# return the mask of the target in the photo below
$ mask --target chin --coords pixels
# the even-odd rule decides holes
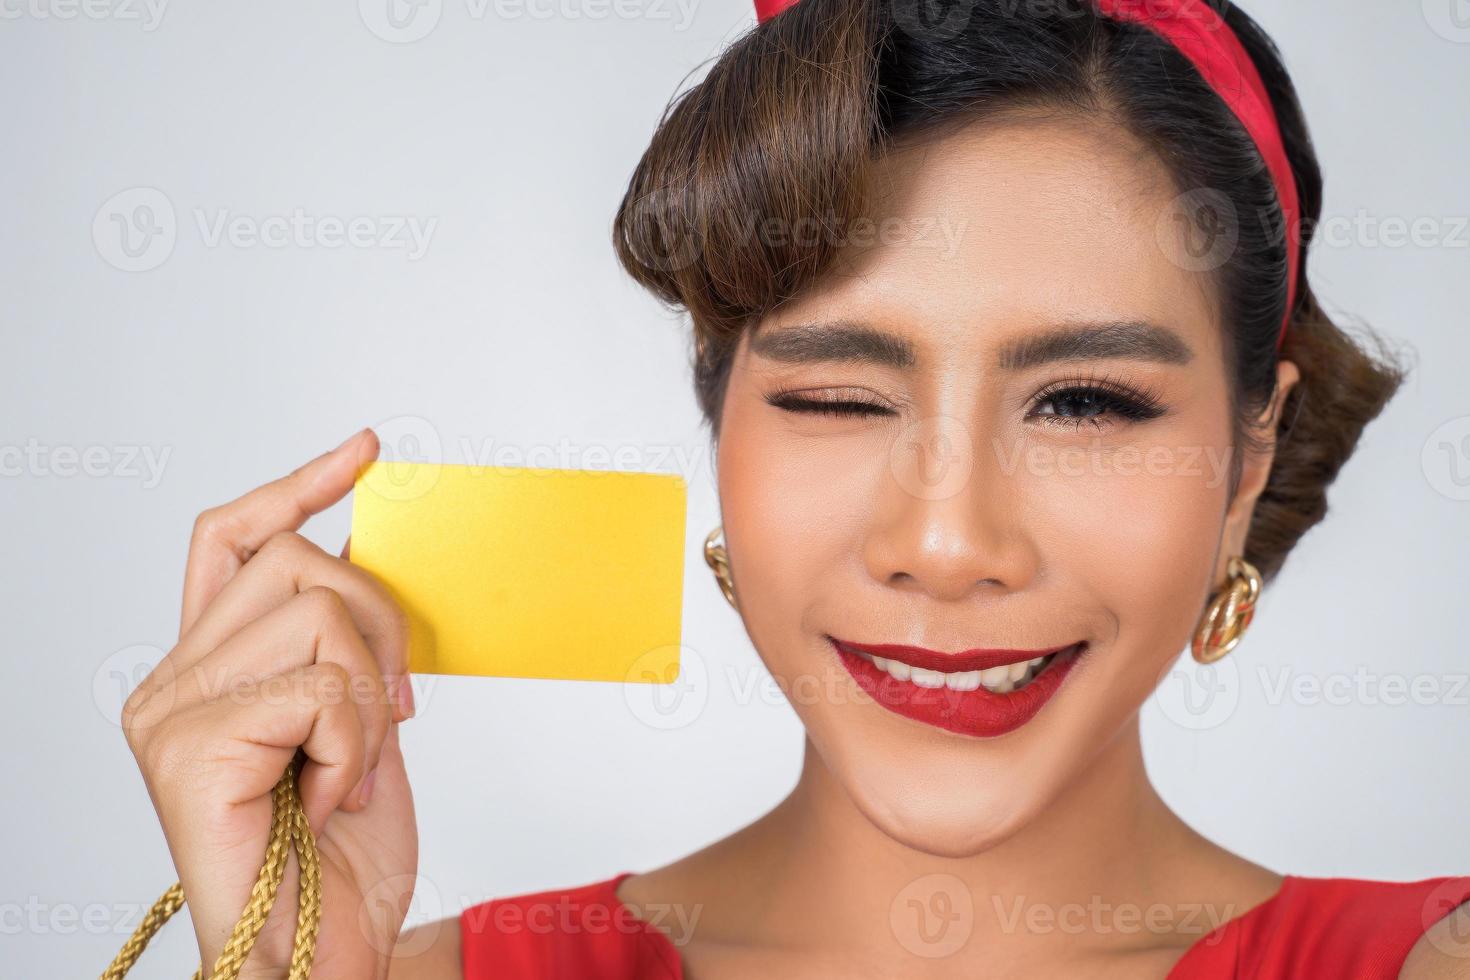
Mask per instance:
[[[904,846],[932,856],[947,858],[967,858],[986,852],[1003,843],[1026,824],[1028,817],[1018,806],[1013,790],[993,786],[989,792],[975,792],[976,788],[936,791],[933,787],[898,786],[889,774],[884,774],[882,787],[850,787],[858,810],[885,836]]]
[[[918,740],[895,741],[886,729],[893,719],[869,716],[865,721],[879,725],[879,731],[829,730],[824,733],[809,728],[811,743],[832,780],[839,784],[865,819],[885,836],[906,847],[938,857],[959,858],[981,854],[1006,841],[1042,813],[1052,795],[1048,788],[1052,782],[1036,770],[1047,761],[1046,753],[1001,752],[987,759],[975,757],[976,743],[937,730]]]
[[[1056,704],[1002,738],[968,737],[894,713],[855,686],[842,666],[833,657],[824,663],[824,691],[845,693],[843,697],[797,698],[792,702],[807,732],[809,763],[818,762],[828,782],[836,783],[871,827],[903,847],[940,858],[967,858],[990,851],[1038,820],[1076,774],[1078,758],[1088,753],[1063,751],[1088,729],[1076,716],[1076,690],[1060,693],[1073,704]],[[799,676],[794,667],[779,671],[779,676]]]

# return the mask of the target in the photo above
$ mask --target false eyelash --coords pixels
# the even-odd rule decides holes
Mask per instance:
[[[1085,422],[1101,428],[1104,423],[1099,420],[1111,414],[1131,423],[1151,420],[1165,413],[1159,393],[1156,389],[1134,387],[1115,377],[1089,377],[1057,382],[1049,385],[1035,396],[1035,403],[1057,402],[1069,398],[1090,400],[1094,406],[1102,409],[1102,414],[1088,416],[1045,414],[1035,416],[1045,424],[1079,429]]]
[[[805,396],[790,390],[778,390],[765,396],[765,400],[773,406],[789,411],[838,417],[868,417],[891,416],[897,414],[893,409],[875,402],[848,398],[840,399],[824,399]]]

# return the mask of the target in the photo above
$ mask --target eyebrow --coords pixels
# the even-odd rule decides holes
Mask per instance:
[[[858,323],[838,322],[803,324],[767,332],[757,332],[751,337],[750,347],[753,352],[773,360],[790,363],[833,362],[864,362],[899,368],[910,368],[918,362],[913,345],[905,338]]]
[[[1187,364],[1193,357],[1193,350],[1175,330],[1144,320],[1114,322],[1073,324],[1008,342],[998,351],[997,362],[1002,369],[1017,371],[1056,361],[1102,359],[1132,359],[1168,364]],[[786,363],[863,362],[898,368],[911,368],[919,361],[914,346],[905,338],[860,323],[839,321],[805,324],[754,334],[750,342],[751,351],[768,358]]]
[[[1148,321],[1129,321],[1072,325],[1009,342],[999,351],[998,364],[1003,369],[1021,370],[1054,361],[1089,359],[1130,359],[1177,365],[1188,364],[1194,352],[1176,331]]]

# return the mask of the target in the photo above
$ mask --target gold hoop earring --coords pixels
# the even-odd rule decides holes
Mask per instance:
[[[1227,586],[1214,596],[1204,616],[1198,625],[1192,643],[1192,657],[1201,664],[1213,663],[1230,653],[1240,641],[1253,618],[1256,604],[1262,589],[1263,580],[1257,568],[1240,556],[1230,558],[1227,568],[1229,579]]]
[[[707,536],[704,546],[704,555],[706,562],[713,571],[722,593],[732,607],[736,606],[733,582],[730,571],[726,548],[722,540],[716,541],[722,534],[722,524],[714,528]]]

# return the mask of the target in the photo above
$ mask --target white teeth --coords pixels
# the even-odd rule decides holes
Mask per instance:
[[[1003,685],[1010,687],[1010,674],[1008,665],[1003,665],[980,671],[980,683],[988,689],[995,690]]]
[[[901,661],[859,654],[899,681],[909,681],[920,687],[931,689],[946,688],[957,691],[973,691],[982,686],[993,693],[1004,694],[1025,686],[1039,673],[1047,658],[1043,657],[986,669],[948,673],[930,669],[913,667]]]
[[[944,687],[946,683],[946,675],[938,671],[914,667],[911,673],[911,682],[921,687],[935,689]]]
[[[974,691],[980,686],[980,671],[968,671],[952,673],[944,675],[946,687],[952,690],[961,691]]]

